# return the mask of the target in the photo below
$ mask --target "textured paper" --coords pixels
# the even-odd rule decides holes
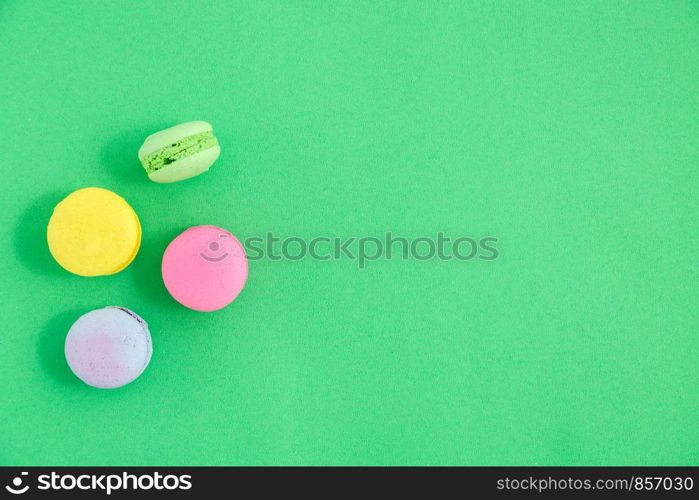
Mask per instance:
[[[699,74],[699,12],[693,2],[487,2],[125,1],[0,1],[0,129],[2,133],[2,332],[0,336],[0,459],[1,465],[136,464],[507,464],[512,465],[699,464],[697,342],[697,158]],[[279,236],[432,236],[497,236],[500,258],[495,261],[374,261],[361,271],[353,261],[251,261],[247,286],[231,306],[213,314],[187,310],[169,296],[160,279],[160,259],[169,240],[197,223],[218,225],[244,240],[270,231]],[[139,215],[143,230],[142,248],[131,266],[113,277],[83,278],[64,272],[49,256],[44,231],[53,206],[71,190],[96,185],[122,194]],[[133,309],[148,322],[156,351],[141,378],[121,389],[106,392],[86,387],[69,372],[62,354],[64,336],[77,316],[112,303]],[[209,173],[176,184],[159,186],[149,181],[136,155],[146,136],[173,124],[198,119],[210,121],[221,145],[221,156]]]

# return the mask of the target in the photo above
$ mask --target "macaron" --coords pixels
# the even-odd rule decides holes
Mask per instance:
[[[151,180],[158,183],[170,183],[194,177],[208,170],[220,155],[220,147],[210,124],[203,121],[193,121],[180,124],[153,134],[146,138],[138,153],[139,159]]]
[[[142,318],[132,311],[123,307],[109,306],[88,312],[79,318],[71,327],[65,340],[65,354],[68,365],[75,375],[88,385],[98,388],[108,389],[124,386],[139,377],[147,367],[152,355],[152,340],[147,324]]]
[[[55,207],[47,227],[47,239],[50,252],[59,265],[68,271],[81,276],[100,276],[114,274],[126,268],[134,259],[139,249],[141,240],[141,227],[138,217],[130,205],[120,196],[106,189],[91,187],[75,191],[64,199]]]
[[[248,266],[247,259],[243,246],[229,231],[216,226],[207,225],[189,228],[174,239],[165,250],[162,262],[162,275],[165,286],[174,299],[186,307],[199,311],[212,311],[220,309],[231,303],[243,289],[248,275]]]

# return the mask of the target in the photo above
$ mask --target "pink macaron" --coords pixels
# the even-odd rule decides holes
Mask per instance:
[[[213,311],[223,308],[234,300],[244,287],[248,274],[248,264],[243,246],[230,232],[215,226],[197,226],[188,229],[175,238],[165,250],[162,262],[162,273],[164,284],[172,297],[186,307],[199,311]]]

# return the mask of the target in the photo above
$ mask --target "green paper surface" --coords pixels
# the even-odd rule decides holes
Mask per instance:
[[[607,2],[239,1],[2,1],[0,5],[0,129],[2,133],[2,332],[0,336],[0,465],[420,464],[517,465],[699,465],[698,272],[699,6],[691,1]],[[375,260],[362,269],[352,260],[253,260],[246,289],[230,307],[208,315],[185,309],[168,296],[160,276],[160,258],[169,241],[190,225],[221,225],[242,240],[271,232],[281,237],[433,236],[497,237],[496,260]],[[48,253],[44,231],[54,205],[73,190],[89,186],[105,187],[125,197],[140,217],[144,233],[140,253],[125,271],[110,277],[84,278],[63,271]],[[134,384],[103,392],[84,385],[68,370],[62,350],[67,329],[80,314],[109,305],[129,307],[149,322],[155,348],[150,366]],[[166,186],[149,182],[136,154],[148,134],[190,119],[211,122],[223,152],[208,174]]]

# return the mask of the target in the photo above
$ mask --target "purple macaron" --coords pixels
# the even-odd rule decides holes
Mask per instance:
[[[110,306],[91,311],[80,317],[71,327],[66,338],[65,353],[68,364],[75,375],[88,385],[104,389],[121,387],[135,380],[146,369],[152,354],[152,342],[147,323],[131,310],[121,307]]]

